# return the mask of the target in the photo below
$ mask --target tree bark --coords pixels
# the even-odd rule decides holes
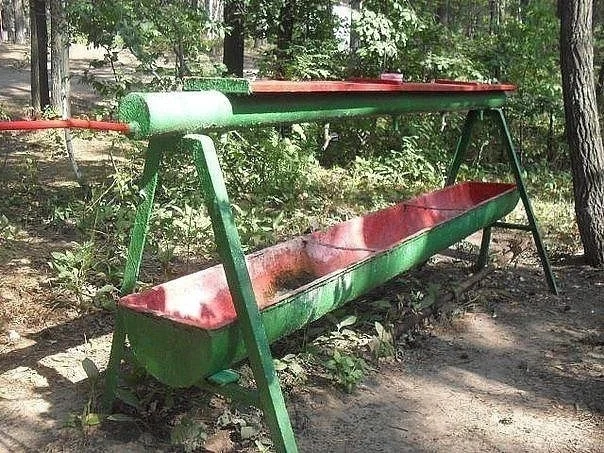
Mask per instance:
[[[592,0],[558,0],[558,10],[561,21],[560,35],[561,65],[566,124],[566,134],[571,156],[576,217],[587,263],[599,267],[604,266],[604,152],[598,118],[593,69]]]
[[[45,0],[30,0],[31,51],[31,86],[32,106],[35,112],[40,112],[50,105],[48,75],[48,57],[47,53],[48,41],[46,22],[46,9]]]
[[[26,26],[25,11],[24,7],[23,0],[12,0],[13,13],[14,37],[14,42],[17,44],[26,44]]]
[[[204,7],[208,16],[210,20],[216,22],[220,21],[223,17],[224,7],[224,0],[204,0]]]
[[[223,62],[227,68],[228,72],[239,77],[243,77],[244,55],[244,10],[245,8],[243,0],[229,0],[225,2],[224,11],[224,20],[225,26],[229,28],[224,39],[224,45]]]
[[[51,26],[51,104],[54,111],[59,114],[70,116],[70,102],[69,98],[70,92],[69,65],[69,38],[67,35],[67,26],[64,5],[64,0],[50,0]]]
[[[359,45],[359,37],[358,33],[355,28],[355,14],[360,13],[363,7],[363,3],[362,0],[351,0],[350,5],[352,16],[351,14],[350,29],[350,49],[353,53],[358,49]]]
[[[3,9],[3,5],[1,1],[0,2],[0,45],[4,40],[4,30]]]

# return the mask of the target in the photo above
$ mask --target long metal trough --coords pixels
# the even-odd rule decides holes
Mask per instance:
[[[508,214],[517,204],[519,196],[515,184],[466,182],[432,192],[379,211],[338,224],[326,230],[295,238],[246,256],[247,265],[268,338],[271,342],[298,329],[427,259],[434,254]],[[119,303],[133,353],[149,372],[161,381],[176,388],[190,386],[246,357],[246,351],[222,265],[218,265],[156,286],[149,290],[123,297]]]

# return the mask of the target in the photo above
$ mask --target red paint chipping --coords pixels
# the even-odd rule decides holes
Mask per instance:
[[[509,84],[486,84],[474,82],[463,82],[444,80],[438,80],[433,83],[400,82],[396,80],[372,79],[355,79],[348,81],[297,81],[259,80],[251,82],[251,90],[253,94],[321,93],[356,92],[395,92],[428,93],[478,92],[514,92],[517,86]]]
[[[114,131],[124,133],[129,133],[130,129],[129,125],[125,123],[110,122],[104,121],[93,121],[73,118],[62,120],[28,120],[6,121],[0,121],[0,131],[17,130],[37,130],[57,128],[75,128],[95,130],[106,131]]]
[[[438,225],[498,196],[515,189],[514,184],[466,182],[424,195],[377,212],[338,224],[326,230],[299,237],[260,251],[246,257],[252,283],[258,304],[261,310],[313,284],[321,284],[314,281],[341,270],[375,254],[389,249],[413,236]],[[159,285],[147,291],[123,297],[120,301],[121,306],[140,312],[151,314],[207,330],[217,329],[235,321],[236,315],[223,268],[219,265]]]

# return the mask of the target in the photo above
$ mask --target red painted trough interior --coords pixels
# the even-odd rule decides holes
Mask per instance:
[[[338,224],[326,230],[298,237],[247,256],[247,263],[259,307],[263,309],[303,289],[319,278],[339,271],[372,255],[389,249],[419,233],[453,218],[474,207],[515,188],[514,184],[466,182],[424,195],[379,211]],[[126,296],[120,300],[120,305],[136,311],[149,313],[206,330],[217,329],[235,321],[236,315],[222,265],[218,265],[159,285],[146,291]]]

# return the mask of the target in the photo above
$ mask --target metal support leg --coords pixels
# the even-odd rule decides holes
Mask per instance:
[[[480,249],[478,258],[476,263],[474,267],[475,271],[481,270],[483,268],[488,264],[490,243],[491,239],[492,228],[493,227],[489,226],[483,229]]]
[[[296,442],[279,383],[274,367],[265,330],[260,315],[250,278],[229,202],[225,185],[213,142],[209,137],[201,135],[188,135],[183,138],[185,148],[192,152],[210,215],[219,254],[222,261],[238,318],[238,325],[242,332],[257,386],[259,399],[272,435],[276,450],[280,452],[297,452]]]
[[[126,335],[123,320],[123,316],[121,311],[118,307],[116,314],[115,323],[109,360],[105,374],[105,385],[103,395],[101,402],[101,411],[106,414],[111,412],[114,400],[118,382],[119,369],[124,353]]]
[[[141,188],[139,194],[142,199],[137,208],[133,229],[131,233],[130,241],[121,290],[120,293],[124,295],[131,293],[135,286],[139,275],[143,252],[146,241],[157,183],[159,166],[163,152],[174,141],[157,137],[153,137],[149,142],[144,169],[140,184]]]
[[[462,133],[458,142],[453,160],[448,170],[445,186],[447,186],[454,184],[461,165],[465,157],[471,139],[473,127],[477,120],[480,112],[476,110],[470,110],[467,115],[462,129]]]
[[[481,111],[473,110],[467,113],[465,122],[462,129],[462,133],[458,142],[453,160],[447,174],[445,186],[454,184],[462,162],[465,158],[470,142],[474,125],[478,120],[481,115]],[[483,229],[482,238],[479,256],[474,268],[476,271],[485,267],[488,262],[488,258],[491,235],[491,228],[490,226]]]
[[[152,138],[149,144],[144,168],[140,183],[141,188],[140,192],[141,200],[137,208],[134,226],[132,230],[121,290],[122,295],[132,292],[139,275],[140,267],[156,190],[158,171],[163,149],[167,146],[166,139]],[[101,406],[104,412],[109,412],[113,404],[118,381],[119,368],[123,355],[126,334],[121,310],[118,306],[116,318],[110,357],[105,376],[105,387]]]
[[[541,234],[527,193],[522,173],[519,159],[515,151],[507,124],[502,110],[498,109],[488,111],[494,118],[500,130],[516,182],[517,187],[524,207],[533,237],[542,265],[549,288],[553,293],[557,295],[558,291],[554,276],[552,272],[548,257],[543,243]]]

